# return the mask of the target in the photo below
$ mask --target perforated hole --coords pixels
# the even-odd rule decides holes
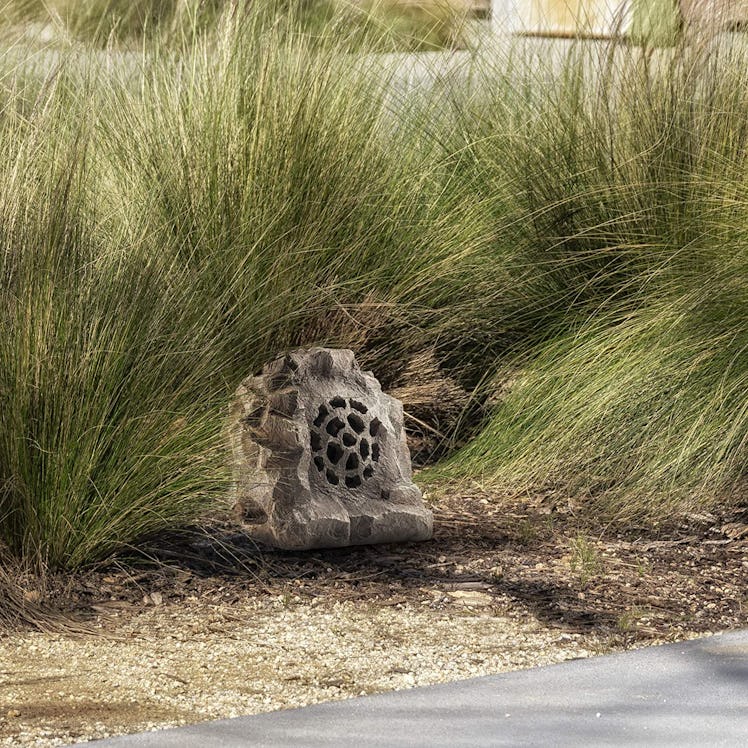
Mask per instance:
[[[331,464],[336,465],[340,461],[344,454],[343,448],[338,444],[336,442],[330,441],[327,446],[326,453],[327,457]]]
[[[310,443],[315,468],[332,487],[343,484],[350,489],[359,488],[376,473],[374,463],[379,460],[380,448],[377,437],[382,425],[380,420],[370,416],[368,406],[355,399],[336,396],[319,406],[316,416],[310,425]]]
[[[329,414],[329,412],[325,405],[321,405],[317,416],[313,422],[316,427],[320,428]]]
[[[352,429],[358,434],[363,433],[365,429],[365,425],[361,417],[355,413],[351,413],[347,416],[347,420]]]
[[[347,471],[357,471],[359,467],[359,457],[354,453],[350,453],[347,459],[345,466]]]
[[[345,424],[340,418],[336,416],[327,423],[326,430],[330,436],[337,437],[340,431],[344,428]]]

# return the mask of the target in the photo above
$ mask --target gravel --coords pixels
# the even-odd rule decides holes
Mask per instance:
[[[109,618],[101,634],[79,637],[34,632],[0,638],[0,746],[54,746],[121,734],[295,707],[379,692],[403,689],[548,664],[610,650],[609,643],[595,634],[562,633],[527,617],[508,614],[496,606],[496,598],[473,591],[454,593],[447,607],[425,590],[422,602],[387,606],[281,597],[251,597],[230,605],[203,604],[198,600],[155,606],[138,614]]]

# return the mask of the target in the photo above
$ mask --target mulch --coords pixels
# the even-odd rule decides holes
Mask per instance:
[[[191,598],[224,604],[254,595],[363,601],[384,606],[428,601],[432,607],[471,603],[476,597],[509,616],[534,617],[545,625],[570,633],[595,632],[609,636],[612,644],[675,640],[694,633],[707,633],[748,625],[748,508],[719,516],[715,514],[689,515],[660,534],[630,529],[621,534],[581,522],[571,511],[548,504],[542,497],[507,497],[480,490],[461,490],[442,495],[434,505],[435,535],[431,541],[412,545],[365,547],[291,553],[258,546],[238,527],[222,520],[154,538],[135,554],[98,569],[73,576],[50,577],[46,582],[43,602],[76,621],[105,617],[109,613],[137,612],[147,607]]]

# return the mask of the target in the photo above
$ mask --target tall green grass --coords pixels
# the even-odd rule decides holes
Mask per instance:
[[[458,195],[444,191],[430,172],[433,147],[419,144],[420,128],[400,128],[383,111],[389,96],[385,75],[363,71],[335,48],[321,49],[255,16],[228,18],[212,37],[199,40],[184,57],[166,48],[118,75],[64,68],[37,90],[11,85],[0,137],[4,156],[0,172],[5,316],[0,351],[0,471],[0,534],[10,552],[43,565],[75,567],[106,556],[148,534],[192,518],[229,492],[222,435],[226,403],[240,379],[286,347],[311,342],[345,343],[354,338],[383,371],[403,366],[415,353],[441,345],[461,327],[438,322],[445,309],[468,309],[473,289],[459,258],[482,247],[479,224],[456,219],[465,214]]]
[[[0,346],[0,463],[1,469],[0,530],[5,545],[16,555],[44,564],[75,566],[173,521],[186,520],[214,489],[218,449],[219,367],[212,312],[193,308],[188,280],[178,272],[164,274],[161,257],[146,255],[145,248],[100,231],[100,217],[90,180],[97,161],[83,108],[85,96],[74,101],[61,80],[25,104],[23,116],[5,108],[2,129],[3,168],[0,180],[3,298],[2,339]]]
[[[47,77],[23,76],[14,56],[0,77],[0,271],[3,277],[0,358],[0,546],[40,566],[76,568],[108,556],[161,529],[192,520],[228,498],[229,479],[222,433],[227,402],[240,379],[286,348],[322,343],[351,346],[388,386],[401,386],[423,360],[474,396],[453,440],[482,432],[437,471],[437,476],[479,478],[489,485],[553,490],[578,500],[582,508],[611,519],[652,522],[685,510],[741,502],[746,460],[746,152],[748,100],[743,52],[714,42],[679,46],[665,53],[614,47],[597,54],[578,46],[545,64],[530,48],[476,61],[471,84],[437,76],[416,95],[387,58],[351,54],[351,47],[243,6],[182,46],[165,37],[121,67],[62,64]]]
[[[517,301],[509,316],[524,339],[512,340],[516,355],[502,358],[496,383],[504,392],[488,427],[451,463],[451,472],[479,477],[488,484],[553,490],[601,518],[633,522],[662,521],[684,511],[734,505],[743,502],[748,440],[745,389],[748,338],[747,141],[748,102],[743,49],[705,41],[677,48],[654,64],[648,54],[626,54],[606,72],[595,66],[586,77],[581,63],[574,63],[554,85],[556,93],[528,106],[490,104],[486,121],[491,129],[506,110],[526,116],[523,131],[513,135],[511,149],[498,139],[479,139],[473,167],[505,215],[515,209],[519,235],[501,260],[515,271]],[[486,141],[496,148],[495,158],[485,157]]]
[[[227,0],[1,0],[0,5],[0,25],[32,23],[51,24],[64,30],[73,37],[101,45],[110,42],[136,42],[146,38],[175,38],[208,28],[215,23],[224,11],[230,11],[237,4]]]

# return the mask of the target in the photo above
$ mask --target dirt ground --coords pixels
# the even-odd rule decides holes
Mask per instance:
[[[539,665],[621,649],[675,640],[748,625],[748,509],[728,516],[692,515],[662,536],[612,535],[579,523],[571,510],[554,506],[541,497],[498,501],[480,490],[463,491],[435,499],[435,538],[419,545],[291,553],[259,548],[233,527],[216,523],[207,528],[155,539],[140,556],[73,578],[51,578],[44,590],[27,589],[27,600],[64,611],[80,623],[47,631],[21,630],[0,632],[0,745],[55,745],[121,733],[253,713]]]

